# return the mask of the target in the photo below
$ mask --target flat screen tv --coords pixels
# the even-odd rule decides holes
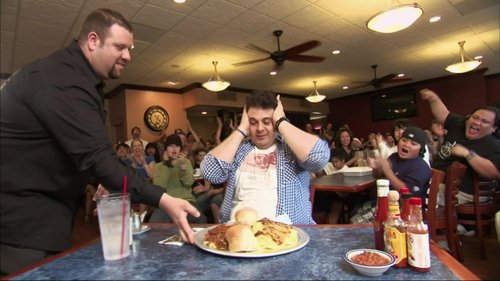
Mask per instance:
[[[417,113],[417,109],[415,97],[415,90],[411,89],[405,90],[391,92],[389,91],[377,94],[371,97],[371,103],[372,117],[373,121],[395,119],[399,118],[415,116]]]

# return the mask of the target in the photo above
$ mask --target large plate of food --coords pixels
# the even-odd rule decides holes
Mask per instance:
[[[236,222],[215,225],[199,231],[195,233],[195,245],[205,251],[225,256],[248,258],[254,258],[267,257],[281,255],[296,251],[307,245],[310,239],[308,233],[297,227],[265,218],[256,221],[253,214],[247,215],[248,212],[253,213],[252,209],[246,208],[236,213]]]

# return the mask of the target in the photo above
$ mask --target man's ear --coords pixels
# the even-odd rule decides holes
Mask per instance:
[[[96,32],[90,32],[87,37],[87,45],[88,49],[92,51],[93,50],[97,48],[97,47],[100,43],[100,41],[99,37]]]

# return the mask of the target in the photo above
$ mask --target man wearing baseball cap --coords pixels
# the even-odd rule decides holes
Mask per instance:
[[[156,164],[154,172],[153,183],[164,188],[166,193],[175,198],[180,198],[185,200],[198,209],[195,197],[193,196],[191,187],[194,181],[193,169],[190,161],[182,151],[182,140],[178,134],[172,134],[167,136],[164,145],[165,149],[163,155],[163,162]],[[149,222],[160,223],[169,223],[173,221],[166,212],[158,208],[156,208],[152,213]],[[195,223],[206,223],[206,217],[203,213],[198,217],[187,215],[188,222]]]
[[[379,175],[387,178],[390,182],[391,189],[398,190],[402,187],[407,187],[411,190],[412,196],[418,196],[424,198],[428,188],[431,176],[431,169],[423,158],[427,141],[427,137],[425,133],[421,128],[410,126],[405,129],[397,144],[397,152],[390,155],[387,159],[381,158],[377,158],[372,168],[378,170]]]

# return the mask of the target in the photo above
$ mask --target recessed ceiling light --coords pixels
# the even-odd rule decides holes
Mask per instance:
[[[271,71],[269,74],[272,76],[276,75],[278,73],[275,71]]]
[[[480,55],[476,56],[473,58],[476,60],[480,60],[484,57]]]
[[[387,96],[384,94],[382,94],[381,97],[384,98]]]
[[[396,76],[400,77],[404,77],[406,75],[403,73],[401,73]]]
[[[206,115],[208,113],[206,111],[202,111],[201,113],[202,115]]]
[[[180,4],[185,3],[186,0],[173,0],[173,2]]]
[[[168,84],[172,85],[176,85],[178,83],[175,81],[168,81]]]
[[[344,86],[341,88],[345,90],[348,89],[350,88],[347,86]]]
[[[340,54],[340,50],[335,50],[331,52],[333,53],[331,54],[337,55],[335,54]]]
[[[433,23],[441,20],[441,17],[439,16],[434,16],[433,18],[432,16],[429,20],[430,23]]]

